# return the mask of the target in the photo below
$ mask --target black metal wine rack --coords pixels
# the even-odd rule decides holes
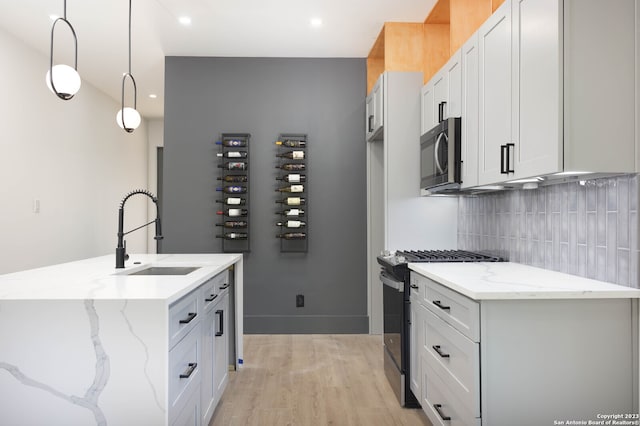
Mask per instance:
[[[217,155],[219,161],[218,166],[221,171],[216,181],[216,200],[218,221],[216,225],[216,237],[221,238],[222,244],[222,252],[250,252],[250,200],[249,157],[250,133],[223,133],[216,144],[219,148]]]
[[[306,134],[281,133],[278,138],[276,155],[278,172],[276,178],[277,184],[276,188],[278,209],[278,220],[276,224],[278,228],[276,236],[280,241],[280,252],[298,252],[303,253],[308,251],[309,207],[308,192],[308,142]],[[288,154],[289,158],[281,157]],[[281,192],[282,188],[289,190]]]

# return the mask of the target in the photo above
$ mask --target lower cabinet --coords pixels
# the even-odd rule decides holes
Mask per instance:
[[[423,297],[412,297],[412,325],[419,334],[411,345],[411,368],[416,363],[420,372],[420,404],[433,425],[524,425],[538,426],[568,419],[597,421],[602,413],[635,413],[638,409],[633,400],[634,379],[632,373],[638,360],[634,354],[633,334],[638,315],[632,299],[517,299],[473,300],[413,271],[410,282]]]
[[[184,329],[183,333],[175,332],[170,335],[182,337],[170,339],[168,392],[169,398],[169,424],[177,426],[204,426],[208,425],[228,381],[229,349],[228,317],[229,307],[229,274],[225,271],[217,275],[172,305],[169,310],[169,321],[175,323],[176,330]]]

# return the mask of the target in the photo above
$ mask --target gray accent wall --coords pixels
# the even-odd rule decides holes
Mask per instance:
[[[460,249],[495,251],[506,257],[511,261],[636,288],[640,288],[639,252],[638,208],[640,196],[638,175],[627,175],[614,178],[565,183],[542,187],[535,190],[519,190],[487,194],[475,197],[459,197],[458,226],[458,245]]]
[[[245,254],[244,289],[245,333],[368,333],[366,257],[366,165],[364,125],[366,88],[366,60],[362,58],[229,58],[167,57],[165,65],[165,111],[163,193],[163,253],[221,253],[221,240],[214,237],[221,230],[213,225],[218,221],[215,212],[221,207],[214,200],[222,197],[215,190],[219,173],[215,142],[221,133],[250,133],[251,252]],[[276,225],[276,180],[275,141],[280,133],[304,133],[308,134],[307,173],[309,244],[307,253],[280,253]],[[296,294],[305,295],[305,308],[295,308]]]

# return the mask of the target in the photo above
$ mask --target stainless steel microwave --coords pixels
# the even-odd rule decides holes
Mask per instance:
[[[459,190],[461,182],[461,118],[448,118],[441,121],[433,128],[421,136],[420,141],[421,152],[420,163],[420,189],[427,190],[429,194],[443,192],[455,192]]]

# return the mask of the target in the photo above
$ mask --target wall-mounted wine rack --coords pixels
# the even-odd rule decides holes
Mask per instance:
[[[220,140],[215,143],[219,148],[217,155],[221,172],[217,179],[216,192],[217,213],[219,220],[215,227],[219,227],[223,230],[216,232],[216,237],[222,239],[222,252],[250,252],[250,246],[250,204],[249,189],[250,185],[249,174],[249,146],[250,134],[242,133],[222,133]]]
[[[278,197],[276,201],[281,207],[277,213],[279,216],[276,225],[278,229],[276,236],[280,241],[280,252],[308,252],[308,208],[309,204],[308,195],[307,165],[308,161],[307,148],[307,134],[299,134],[281,133],[278,138],[276,156],[278,173],[276,180],[278,184],[276,190]]]

